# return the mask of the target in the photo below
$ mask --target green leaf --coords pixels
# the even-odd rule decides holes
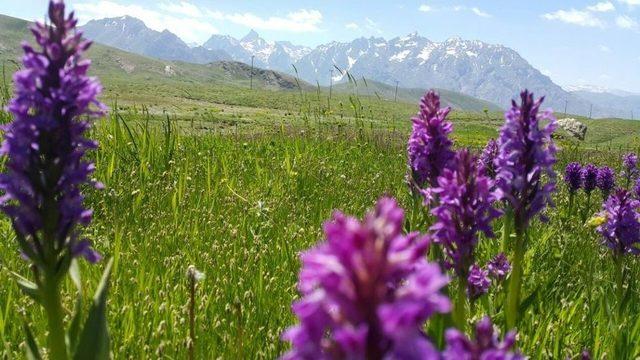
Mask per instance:
[[[24,294],[28,296],[38,303],[42,303],[41,299],[41,295],[38,286],[34,283],[18,274],[11,271],[12,276],[15,278],[18,285]]]
[[[68,352],[72,354],[75,353],[75,349],[78,344],[82,318],[82,295],[79,291],[77,298],[72,321],[67,332],[67,340]]]
[[[69,269],[69,273],[71,278],[79,293],[82,293],[82,285],[81,280],[80,269],[78,263],[78,262],[76,259],[72,260]]]
[[[82,313],[82,287],[80,270],[78,260],[72,260],[69,268],[69,272],[71,279],[78,291],[73,317],[67,333],[67,340],[68,352],[72,354],[74,353],[79,340],[79,334],[81,329]]]
[[[42,359],[40,355],[38,346],[29,326],[25,320],[23,323],[23,327],[26,337],[26,346],[27,344],[26,353],[26,358],[29,360],[40,360]]]
[[[100,283],[94,296],[92,305],[82,331],[74,356],[74,360],[109,360],[109,340],[106,313],[106,304],[107,298],[108,284],[113,262],[111,258],[105,269]]]
[[[540,288],[541,287],[538,287],[520,304],[519,311],[523,315],[533,303],[536,298],[537,295]]]

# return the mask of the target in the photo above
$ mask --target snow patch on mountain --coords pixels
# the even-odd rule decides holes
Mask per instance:
[[[411,50],[404,50],[400,52],[395,54],[389,58],[389,61],[394,62],[392,61],[398,62],[402,62],[411,52]]]
[[[295,45],[287,41],[270,41],[263,39],[256,31],[252,30],[245,36],[239,40],[229,36],[213,35],[203,46],[208,49],[213,50],[223,50],[230,54],[233,60],[250,63],[253,56],[254,65],[270,69],[274,69],[290,71],[291,65],[296,62],[309,53],[312,49],[302,46]]]

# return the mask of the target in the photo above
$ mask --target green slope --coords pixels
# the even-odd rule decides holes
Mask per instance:
[[[124,86],[123,82],[134,86],[131,90],[136,91],[134,84],[144,81],[146,89],[163,90],[172,87],[182,88],[186,85],[198,84],[203,85],[232,86],[249,87],[251,70],[249,66],[240,63],[228,62],[215,63],[204,65],[170,61],[162,61],[141,56],[96,43],[89,51],[88,56],[93,62],[92,73],[101,78],[107,90],[111,88],[121,90]],[[11,17],[0,15],[0,61],[8,67],[7,71],[12,72],[16,66],[15,61],[19,59],[21,52],[20,45],[22,41],[31,37],[28,31],[29,22]],[[254,69],[254,87],[273,90],[286,90],[297,89],[296,79],[291,76],[267,70]],[[310,87],[307,83],[301,86]]]
[[[356,82],[347,82],[334,85],[333,89],[337,92],[346,92],[351,93],[356,92],[360,95],[373,96],[388,100],[395,100],[395,88],[396,87],[367,79],[365,80],[361,79]],[[436,89],[439,93],[444,103],[456,109],[481,112],[485,109],[492,111],[498,111],[502,108],[495,104],[453,91],[442,89]],[[426,89],[406,88],[398,88],[397,99],[402,102],[415,103],[424,95]]]

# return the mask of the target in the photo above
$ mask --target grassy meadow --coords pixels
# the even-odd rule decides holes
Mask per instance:
[[[296,278],[300,265],[297,254],[322,238],[321,226],[335,208],[360,217],[384,194],[395,196],[407,211],[406,231],[428,229],[421,220],[424,210],[415,205],[404,182],[406,167],[406,141],[410,128],[410,116],[417,111],[417,104],[358,93],[355,87],[341,93],[306,86],[289,91],[248,88],[248,84],[195,83],[179,80],[163,82],[150,78],[131,79],[106,72],[101,74],[106,87],[103,99],[111,108],[108,116],[97,124],[91,136],[100,142],[100,149],[91,154],[96,164],[95,178],[107,185],[105,191],[87,190],[87,201],[96,213],[87,235],[94,240],[98,251],[115,261],[108,307],[114,359],[186,359],[188,332],[188,265],[194,265],[207,276],[197,287],[196,354],[203,359],[275,358],[288,347],[278,339],[282,331],[294,322],[289,303],[297,297]],[[627,306],[619,319],[612,318],[614,265],[595,232],[574,219],[568,220],[566,188],[560,183],[555,208],[547,211],[550,223],[533,222],[530,247],[525,258],[524,299],[517,346],[533,359],[577,357],[584,347],[597,358],[634,358],[640,356],[640,309],[637,259],[626,259],[631,279]],[[9,272],[28,274],[27,263],[20,259],[9,222],[2,218],[0,225],[0,333],[0,353],[4,359],[23,358],[22,318],[38,329],[46,329],[44,313],[20,293]],[[619,168],[622,153],[639,148],[640,123],[616,119],[598,120],[580,119],[590,126],[584,143],[560,138],[558,172],[570,161],[592,162]],[[501,113],[493,110],[485,112],[453,111],[455,147],[481,148],[503,122]],[[494,290],[471,310],[476,321],[482,314],[496,315],[500,324],[502,293]],[[485,263],[499,246],[497,239],[481,239],[478,262]],[[89,285],[97,284],[104,263],[93,267],[80,265]],[[65,307],[72,309],[75,293],[70,281],[65,287]],[[588,214],[598,211],[600,202],[592,199]],[[5,102],[9,91],[6,81],[1,93]],[[0,111],[0,119],[5,123],[10,117]],[[584,207],[585,197],[578,197],[579,205]],[[85,285],[87,297],[94,290]]]

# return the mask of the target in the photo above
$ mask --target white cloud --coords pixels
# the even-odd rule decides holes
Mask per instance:
[[[480,9],[476,7],[472,7],[474,8],[471,8],[471,11],[478,16],[482,17],[486,17],[487,18],[492,16],[486,12],[485,12]]]
[[[382,34],[383,32],[380,27],[378,23],[374,21],[367,17],[365,19],[365,27],[370,31],[374,32],[378,34]]]
[[[303,9],[288,13],[285,17],[271,16],[273,17],[264,18],[251,13],[240,13],[224,15],[224,19],[232,22],[238,24],[255,29],[274,30],[296,32],[311,32],[318,31],[323,19],[322,13],[317,10],[307,10]]]
[[[345,24],[345,28],[352,31],[357,31],[361,33],[366,33],[373,34],[371,33],[380,34],[384,34],[379,24],[370,18],[366,17],[360,22],[353,22]]]
[[[555,21],[553,20],[559,21],[570,24],[586,27],[595,27],[604,28],[604,22],[596,16],[592,12],[573,9],[568,10],[560,10],[542,15],[544,19]]]
[[[168,3],[166,2],[160,3],[159,7],[160,9],[170,13],[186,16],[194,18],[200,18],[204,16],[204,13],[196,6],[186,1],[179,1],[181,2]]]
[[[425,4],[421,4],[418,10],[422,12],[429,12],[433,10],[434,9],[430,6]]]
[[[615,7],[614,4],[609,1],[603,1],[605,2],[600,2],[594,5],[590,6],[587,7],[587,10],[594,12],[606,12],[615,11]]]
[[[129,5],[124,5],[114,1],[108,0],[99,0],[101,1],[82,2],[78,3],[73,6],[77,12],[81,23],[85,23],[89,20],[111,17],[118,17],[127,15],[140,19],[150,28],[157,31],[170,30],[187,42],[193,42],[202,43],[213,34],[219,33],[218,29],[209,23],[207,18],[210,14],[201,11],[202,15],[197,17],[192,16],[195,6],[184,1],[174,7],[182,9],[181,17],[169,12],[160,11],[133,4]]]
[[[169,30],[177,35],[187,43],[202,43],[212,35],[220,32],[213,24],[228,21],[256,29],[288,31],[293,32],[307,32],[318,31],[323,19],[322,13],[317,10],[299,10],[290,12],[284,16],[261,17],[252,13],[225,13],[197,6],[188,0],[173,1],[163,0],[154,7],[145,7],[135,4],[124,4],[117,0],[82,0],[73,7],[78,12],[81,23],[85,23],[89,20],[113,17],[130,16],[140,19],[150,28],[157,31]]]
[[[349,23],[345,25],[346,28],[350,30],[359,30],[359,28],[360,28],[358,24],[354,23]]]
[[[618,0],[619,2],[627,5],[631,7],[636,6],[640,6],[640,0]]]
[[[638,24],[635,20],[630,17],[626,15],[621,15],[617,17],[615,21],[617,26],[623,29],[634,29],[638,28]]]
[[[451,8],[453,11],[458,12],[465,11],[469,11],[478,16],[488,18],[493,16],[477,7],[473,7],[469,8],[470,7],[460,5],[456,5]]]
[[[599,50],[606,53],[610,53],[611,51],[611,50],[608,46],[604,45],[603,46],[602,44],[598,46]]]

